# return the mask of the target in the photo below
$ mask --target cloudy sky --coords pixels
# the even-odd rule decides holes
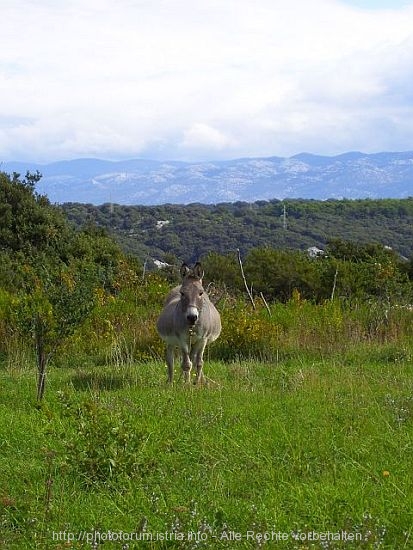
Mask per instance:
[[[364,152],[413,150],[413,0],[116,0],[0,0],[2,27],[0,41],[0,161],[27,160],[42,162],[86,156],[113,159],[140,157],[162,159],[202,160],[271,155],[290,156],[302,151],[329,155],[357,149]]]

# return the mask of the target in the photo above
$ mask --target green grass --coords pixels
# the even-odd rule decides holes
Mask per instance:
[[[161,363],[151,362],[116,368],[87,366],[80,369],[50,369],[45,401],[40,408],[35,403],[35,372],[27,369],[0,370],[0,546],[8,549],[99,548],[89,540],[93,532],[103,534],[124,532],[125,540],[104,541],[103,548],[261,548],[260,534],[285,533],[289,540],[267,542],[267,548],[413,548],[413,363],[410,351],[395,353],[394,347],[379,346],[373,349],[326,357],[295,356],[276,363],[251,362],[207,363],[208,387],[186,387],[178,379],[172,388],[165,385],[166,369]],[[356,542],[295,540],[293,536],[344,531],[363,540]],[[170,540],[132,542],[130,532],[145,539],[151,535]],[[199,533],[198,540],[188,540],[188,533]]]

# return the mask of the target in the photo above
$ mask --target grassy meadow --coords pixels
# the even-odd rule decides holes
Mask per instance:
[[[143,312],[123,313],[129,325],[122,330],[103,330],[101,314],[82,329],[84,343],[81,352],[76,334],[48,369],[46,395],[40,406],[35,399],[36,369],[29,350],[12,339],[0,366],[0,547],[7,549],[130,548],[235,548],[338,549],[342,548],[395,549],[413,548],[413,373],[412,312],[405,310],[384,313],[371,307],[354,311],[333,303],[316,306],[296,298],[289,303],[271,305],[271,318],[264,306],[253,313],[245,303],[222,304],[224,327],[222,338],[206,353],[207,386],[185,386],[177,373],[173,387],[166,385],[166,368],[162,360],[162,346],[153,333],[153,320],[137,323]],[[111,311],[113,329],[120,312]]]
[[[128,257],[88,213],[84,228],[72,227],[61,210],[35,191],[41,174],[0,174],[0,547],[7,550],[90,549],[256,549],[262,547],[288,549],[413,549],[413,261],[399,256],[409,249],[390,249],[385,216],[368,208],[360,217],[374,220],[379,230],[358,232],[356,242],[342,242],[338,231],[325,228],[323,235],[332,235],[324,256],[310,257],[305,250],[270,249],[265,236],[262,247],[250,250],[245,259],[245,279],[240,275],[241,249],[252,245],[251,228],[268,231],[285,245],[298,247],[294,224],[278,233],[274,205],[268,204],[268,216],[259,221],[249,206],[235,205],[234,218],[247,231],[234,243],[222,238],[222,207],[218,207],[220,233],[212,233],[207,252],[224,245],[225,255],[210,252],[202,261],[209,278],[203,283],[222,316],[223,334],[205,353],[207,385],[183,385],[178,366],[174,386],[167,385],[163,346],[154,326],[168,290],[179,281],[177,255],[200,257],[207,232],[192,206],[184,224],[173,224],[159,232],[158,222],[166,219],[158,209],[149,219],[136,217],[128,206],[126,219],[120,224],[119,209],[110,210],[110,225],[130,231],[137,223],[141,229],[132,238],[144,256]],[[410,230],[399,205],[386,201],[383,206],[393,222],[400,216],[405,242]],[[296,212],[306,226],[306,236],[314,245],[314,204],[310,213]],[[165,249],[166,269],[154,271],[147,264],[148,256]],[[244,280],[253,286],[255,307],[245,299]],[[339,216],[344,205],[332,203],[328,206]],[[196,221],[201,233],[187,227],[188,218]],[[360,216],[350,204],[352,227]],[[366,235],[374,235],[375,244],[362,244]],[[152,227],[157,242],[146,241]],[[237,235],[233,224],[228,234]]]

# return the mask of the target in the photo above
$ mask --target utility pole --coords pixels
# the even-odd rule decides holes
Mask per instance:
[[[114,214],[114,205],[112,201],[111,192],[109,195],[109,212],[110,228],[113,229],[114,221],[113,212]]]
[[[287,205],[283,204],[283,229],[286,230],[287,228],[287,217],[286,206]]]

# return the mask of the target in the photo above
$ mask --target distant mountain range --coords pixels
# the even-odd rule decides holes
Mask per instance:
[[[24,175],[27,170],[33,172],[38,170],[43,176],[38,186],[38,191],[47,195],[53,203],[78,202],[98,205],[105,203],[153,205],[169,203],[184,204],[197,202],[209,204],[240,201],[250,202],[269,199],[300,198],[314,199],[403,198],[413,195],[413,152],[365,154],[358,152],[351,152],[330,157],[302,153],[289,158],[274,157],[262,158],[245,158],[226,161],[194,162],[144,160],[140,159],[115,162],[95,159],[80,159],[43,164],[16,162],[3,162],[0,169],[8,173],[17,172]]]

